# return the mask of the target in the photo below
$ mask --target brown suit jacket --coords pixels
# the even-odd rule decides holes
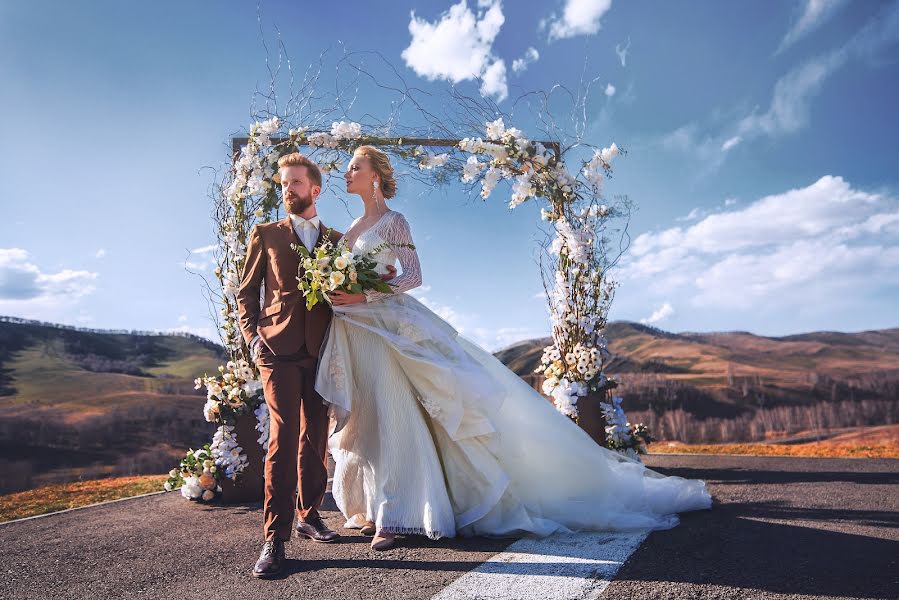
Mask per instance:
[[[299,352],[304,346],[311,356],[317,358],[333,312],[327,303],[319,303],[310,311],[306,310],[304,297],[298,287],[297,278],[301,263],[299,255],[290,247],[290,243],[303,244],[293,229],[289,216],[278,221],[254,226],[250,235],[246,259],[237,296],[241,332],[247,344],[258,334],[275,355],[290,355]],[[324,241],[327,230],[320,221],[319,227],[320,233],[316,247]],[[343,234],[331,231],[331,241],[336,244]],[[260,307],[260,291],[264,282],[264,301]]]

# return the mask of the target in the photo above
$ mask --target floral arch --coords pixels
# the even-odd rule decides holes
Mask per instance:
[[[184,497],[207,500],[214,498],[225,480],[235,480],[250,464],[235,435],[236,419],[254,412],[257,441],[265,450],[268,439],[268,415],[257,373],[239,330],[236,295],[245,258],[248,235],[254,224],[274,220],[281,206],[280,189],[272,180],[280,157],[300,149],[319,164],[327,178],[361,145],[376,145],[434,186],[456,178],[486,201],[501,182],[511,188],[508,203],[510,210],[528,201],[541,202],[541,218],[551,226],[551,241],[544,246],[541,268],[552,328],[552,344],[545,348],[537,372],[545,376],[542,389],[560,412],[577,421],[579,417],[578,401],[588,396],[604,400],[617,384],[602,371],[610,356],[603,333],[616,285],[609,273],[620,255],[613,254],[607,225],[630,209],[625,198],[603,203],[603,182],[612,172],[611,162],[622,152],[614,145],[594,149],[574,173],[566,168],[561,143],[529,140],[519,128],[507,127],[502,117],[484,124],[484,130],[460,139],[413,137],[391,137],[365,132],[358,122],[334,121],[328,131],[286,127],[278,115],[252,124],[248,136],[232,138],[232,164],[214,191],[216,232],[218,239],[216,278],[219,286],[209,288],[211,299],[218,309],[220,336],[231,359],[216,374],[196,379],[197,388],[206,387],[205,419],[219,425],[211,444],[188,452],[180,467],[172,470],[165,489],[180,487]],[[635,457],[651,439],[643,425],[630,426],[616,396],[610,403],[600,402],[605,445]]]

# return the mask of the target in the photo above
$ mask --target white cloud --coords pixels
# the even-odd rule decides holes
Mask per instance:
[[[97,250],[95,254],[95,258],[100,259],[105,257],[107,253],[107,251],[103,248],[101,248]]]
[[[492,96],[499,102],[507,98],[508,92],[505,62],[501,59],[497,59],[487,68],[482,77],[481,93],[486,96]]]
[[[71,322],[72,318],[81,319],[74,314],[80,299],[94,292],[97,273],[84,270],[65,269],[55,273],[45,273],[33,261],[26,250],[18,248],[0,249],[0,314],[43,320]]]
[[[703,171],[715,170],[726,158],[727,152],[736,145],[764,136],[773,138],[798,132],[809,126],[811,119],[811,102],[831,76],[846,65],[865,60],[875,65],[892,61],[887,55],[899,40],[899,3],[892,3],[872,18],[844,44],[828,53],[817,56],[793,68],[775,82],[769,107],[763,112],[757,107],[750,113],[718,129],[698,123],[690,123],[660,137],[657,142],[671,150],[687,153],[703,165]]]
[[[845,0],[805,0],[801,15],[784,37],[777,51],[779,53],[818,27],[832,17],[846,2]]]
[[[676,218],[676,221],[693,221],[705,216],[709,213],[708,212],[698,207],[694,207],[686,216]]]
[[[184,323],[188,321],[188,319],[187,315],[183,314],[181,315],[179,315],[178,320],[179,323]]]
[[[728,151],[742,142],[742,136],[735,136],[728,139],[723,143],[721,147],[722,151],[726,152]]]
[[[207,254],[212,252],[218,248],[218,244],[212,244],[191,250],[190,249],[191,254]]]
[[[882,12],[871,19],[846,43],[830,53],[816,57],[795,68],[779,79],[775,85],[770,107],[764,114],[750,114],[739,123],[739,130],[743,135],[762,134],[771,136],[798,131],[808,125],[811,99],[818,93],[827,79],[835,72],[853,60],[874,59],[885,49],[889,52],[899,39],[899,4],[893,3]],[[836,6],[840,4],[809,1],[806,13],[811,9],[819,21],[823,10],[835,10],[821,7]]]
[[[675,311],[669,302],[664,302],[663,305],[654,311],[651,316],[641,319],[640,322],[644,324],[654,324],[664,320],[673,315]]]
[[[605,89],[605,95],[609,97],[613,96],[616,92],[616,90],[615,86],[611,84],[607,84],[606,88]]]
[[[899,284],[899,198],[856,189],[840,177],[826,176],[808,186],[761,198],[743,208],[712,214],[689,227],[675,227],[638,236],[631,247],[631,252],[622,265],[621,277],[637,284],[644,282],[654,295],[679,295],[695,307],[708,307],[730,311],[744,310],[789,312],[809,308],[809,302],[824,299],[829,306],[838,298],[853,299]]]
[[[630,37],[628,38],[627,45],[622,48],[620,44],[616,44],[615,51],[619,58],[622,67],[626,67],[626,59],[631,43]]]
[[[481,93],[494,96],[499,101],[505,98],[507,91],[505,76],[505,62],[493,55],[492,45],[504,22],[500,0],[479,1],[477,14],[469,8],[466,0],[461,0],[433,22],[418,18],[412,11],[409,26],[411,42],[401,55],[406,64],[417,74],[429,80],[444,79],[454,83],[483,77]]]
[[[765,113],[759,114],[754,113],[744,118],[739,124],[739,132],[744,135],[765,135],[772,136],[799,131],[809,123],[809,106],[812,97],[817,94],[826,79],[845,62],[846,56],[844,52],[835,52],[828,55],[813,59],[786,74],[775,85],[770,107]]]
[[[408,292],[442,319],[450,324],[460,334],[486,350],[494,352],[520,341],[549,336],[548,330],[543,331],[529,328],[517,327],[485,327],[481,315],[462,313],[451,306],[429,299],[426,294],[430,291],[430,286],[423,286]]]
[[[601,27],[600,20],[611,7],[611,0],[566,0],[562,15],[558,18],[554,13],[548,20],[550,40],[568,38],[580,35],[586,35],[595,34]]]
[[[735,198],[726,198],[724,202],[725,207],[734,205],[738,203],[738,200]]]
[[[182,266],[192,272],[199,273],[208,272],[212,270],[214,262],[213,252],[219,247],[217,244],[212,244],[200,247],[189,251],[189,256],[184,262]]]
[[[43,273],[39,267],[32,262],[27,251],[19,248],[0,249],[0,300],[21,301],[29,301],[52,297],[76,299],[92,293],[94,289],[93,281],[97,278],[97,273],[81,270],[66,269],[55,273]]]
[[[539,60],[539,52],[533,47],[529,47],[521,58],[515,59],[512,64],[512,70],[517,74],[526,70],[529,65]]]

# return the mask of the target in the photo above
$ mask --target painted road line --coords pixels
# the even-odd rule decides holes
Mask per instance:
[[[435,596],[431,600],[507,599],[512,598],[523,600],[595,599],[603,592],[619,569],[647,536],[647,532],[630,533],[584,533],[556,535],[541,539],[522,539],[510,545],[507,549],[456,580]]]

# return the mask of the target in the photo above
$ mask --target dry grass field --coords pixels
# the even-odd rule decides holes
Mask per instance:
[[[123,498],[160,491],[168,475],[145,475],[143,476],[121,477],[57,484],[0,496],[0,522],[8,521]]]
[[[830,431],[825,434],[837,434],[825,440],[791,444],[781,443],[709,444],[689,444],[662,441],[651,444],[649,451],[653,454],[678,453],[701,454],[730,454],[776,456],[861,458],[899,458],[899,424],[864,428],[852,428],[844,433]],[[814,432],[801,432],[809,435]]]

